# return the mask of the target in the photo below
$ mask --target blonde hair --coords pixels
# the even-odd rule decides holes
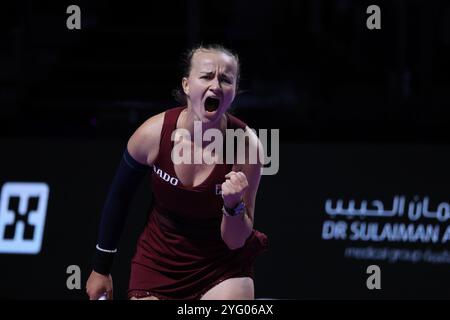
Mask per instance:
[[[236,84],[236,92],[238,89],[240,77],[240,63],[238,55],[234,52],[226,48],[222,45],[218,44],[214,44],[204,45],[202,44],[189,50],[183,55],[182,62],[183,77],[188,77],[191,71],[192,65],[192,59],[194,55],[197,51],[207,51],[220,52],[225,54],[231,57],[235,60],[237,65]],[[172,91],[172,95],[174,96],[175,100],[181,104],[186,105],[187,103],[187,99],[185,94],[182,88],[177,88]]]

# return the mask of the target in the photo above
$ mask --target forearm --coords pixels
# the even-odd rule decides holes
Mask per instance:
[[[222,238],[229,248],[233,250],[242,247],[247,239],[250,235],[253,229],[253,223],[248,215],[246,210],[244,213],[238,216],[229,216],[223,215],[221,225],[221,232]]]
[[[135,191],[148,170],[148,166],[139,163],[131,157],[127,150],[125,150],[109,190],[108,195],[103,208],[99,227],[99,231],[96,248],[94,255],[93,267],[96,272],[105,275],[110,273],[114,254],[117,250],[119,240],[127,217],[128,209]]]

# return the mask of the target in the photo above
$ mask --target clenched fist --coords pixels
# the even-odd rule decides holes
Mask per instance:
[[[244,193],[248,186],[247,176],[242,172],[236,172],[232,171],[225,176],[226,180],[221,186],[222,190],[222,196],[225,206],[229,208],[234,208],[242,199]]]

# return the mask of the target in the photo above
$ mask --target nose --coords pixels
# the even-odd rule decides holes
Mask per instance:
[[[221,89],[221,87],[219,79],[216,77],[214,77],[211,81],[210,85],[210,89],[213,91],[216,91]]]

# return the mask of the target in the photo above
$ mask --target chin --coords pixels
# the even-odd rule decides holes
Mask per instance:
[[[224,113],[224,111],[220,109],[215,110],[217,111],[209,112],[205,110],[204,110],[202,119],[203,118],[204,120],[201,122],[205,122],[212,123],[218,121],[219,121]]]

